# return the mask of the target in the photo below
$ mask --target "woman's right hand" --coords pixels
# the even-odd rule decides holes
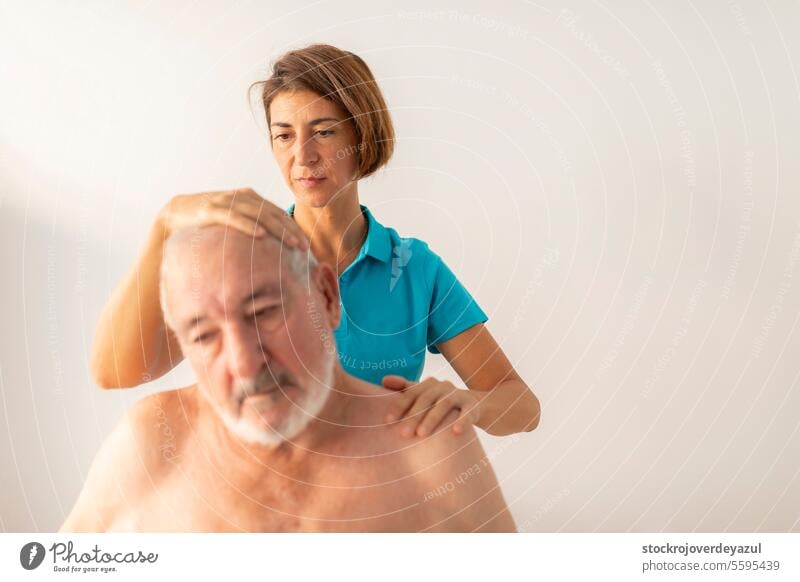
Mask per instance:
[[[213,224],[227,225],[251,236],[261,237],[270,234],[290,247],[308,250],[309,244],[306,236],[294,220],[281,208],[259,196],[252,188],[241,188],[235,190],[208,192],[175,196],[159,212],[157,219],[163,229],[164,239],[180,228]]]

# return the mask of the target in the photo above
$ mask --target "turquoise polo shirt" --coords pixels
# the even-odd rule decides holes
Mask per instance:
[[[379,386],[384,375],[395,374],[412,381],[419,381],[427,352],[440,353],[436,346],[475,325],[487,321],[487,316],[441,258],[419,239],[400,237],[394,229],[383,227],[363,204],[361,210],[367,220],[367,236],[356,258],[339,276],[340,296],[342,315],[340,323],[334,333],[340,361],[346,372]],[[293,205],[286,212],[293,217]]]

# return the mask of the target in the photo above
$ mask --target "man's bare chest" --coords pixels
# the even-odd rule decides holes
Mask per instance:
[[[258,478],[245,478],[208,466],[194,467],[189,464],[178,467],[155,488],[152,493],[129,509],[118,527],[143,531],[245,531],[249,532],[338,531],[419,531],[434,529],[444,516],[440,515],[435,505],[427,503],[425,486],[399,458],[333,459],[319,465],[319,470],[300,472],[296,475],[267,470]]]

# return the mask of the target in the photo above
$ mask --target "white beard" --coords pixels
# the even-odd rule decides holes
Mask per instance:
[[[290,403],[289,410],[281,422],[275,425],[256,426],[241,417],[235,418],[227,411],[214,407],[225,425],[230,432],[247,443],[273,447],[285,442],[290,441],[303,431],[311,421],[317,417],[329,398],[335,371],[335,354],[325,353],[322,373],[316,377],[300,399]]]

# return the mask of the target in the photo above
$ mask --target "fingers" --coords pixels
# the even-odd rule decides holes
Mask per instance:
[[[420,424],[424,419],[432,410],[440,395],[433,390],[430,389],[418,392],[413,404],[406,413],[400,431],[402,437],[411,437],[415,435]]]
[[[431,379],[425,379],[422,383],[416,384],[403,379],[406,385],[404,388],[397,388],[404,390],[403,395],[396,398],[387,410],[386,418],[386,422],[390,423],[401,419],[408,414],[409,410],[415,402],[419,394],[423,392],[431,383]],[[401,383],[397,379],[403,377],[392,375],[383,377],[397,386]]]
[[[450,408],[448,412],[443,420],[440,424],[441,428],[452,426],[455,421],[459,418],[462,413],[461,409],[455,408]]]
[[[479,402],[470,396],[468,392],[459,390],[439,399],[417,429],[417,435],[422,437],[433,433],[448,424],[448,418],[451,423],[454,434],[462,434],[468,425],[476,425],[479,419]]]
[[[264,226],[268,233],[280,240],[289,247],[297,248],[301,250],[309,250],[310,246],[306,235],[299,226],[286,212],[265,200],[259,199],[260,200],[255,210],[254,217]]]
[[[477,406],[463,408],[452,426],[453,433],[458,435],[463,433],[468,425],[475,425],[478,420]]]
[[[264,228],[266,233],[274,237],[289,247],[296,248],[306,251],[309,249],[308,241],[305,235],[296,223],[282,211],[280,215],[268,214],[259,216],[258,221]]]
[[[402,390],[413,384],[405,378],[401,376],[397,375],[387,375],[382,378],[382,383],[385,388],[396,390]]]
[[[250,236],[262,236],[267,232],[260,223],[249,216],[238,212],[234,212],[230,209],[216,206],[212,206],[202,210],[198,217],[199,221],[201,225],[217,224],[228,226]]]
[[[404,417],[416,399],[406,396],[397,399],[389,408],[386,415],[386,422],[391,423]]]
[[[399,421],[401,436],[407,438],[415,436],[424,437],[433,434],[446,426],[451,426],[454,434],[463,434],[468,426],[477,424],[480,414],[480,400],[466,390],[460,390],[448,382],[443,382],[430,378],[418,384],[411,384],[393,403],[387,413],[386,422]],[[401,377],[390,375],[382,378],[384,386],[396,388],[410,383]]]
[[[229,226],[251,236],[261,237],[268,234],[275,237],[289,247],[307,251],[310,247],[307,237],[297,223],[282,209],[258,195],[255,191],[249,188],[235,190],[175,196],[159,215],[164,218],[167,227],[166,232],[170,233],[182,227],[218,224]]]
[[[432,434],[440,428],[445,418],[452,411],[460,411],[451,399],[446,397],[438,400],[420,423],[416,431],[416,435],[422,437]]]
[[[282,209],[261,197],[251,189],[241,189],[236,191],[220,193],[215,202],[216,207],[225,207],[230,213],[246,217],[256,223],[257,236],[268,234],[273,236],[289,247],[305,250],[309,249],[308,239],[297,223]],[[248,234],[253,234],[253,229],[249,229]]]

